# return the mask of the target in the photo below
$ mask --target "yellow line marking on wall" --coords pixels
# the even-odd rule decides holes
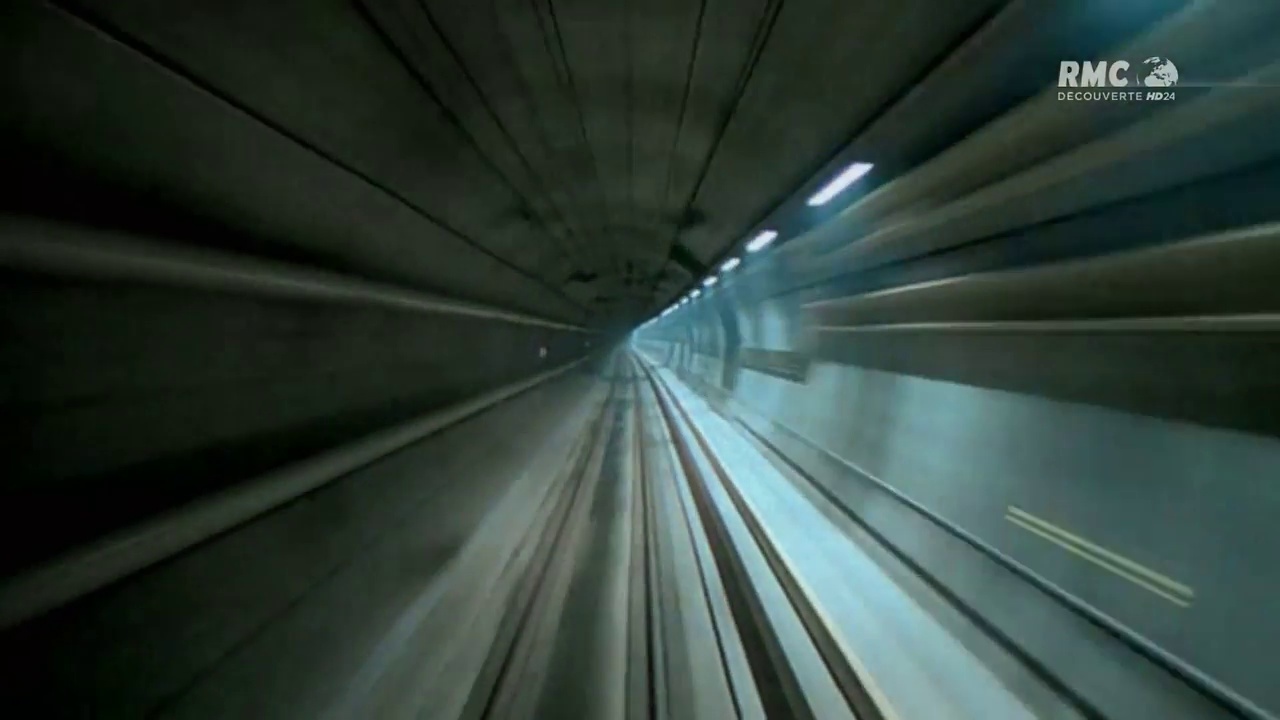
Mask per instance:
[[[1020,520],[1014,516],[1010,515],[1005,518],[1024,529],[1037,535],[1090,562],[1123,578],[1181,607],[1189,607],[1189,602],[1169,593],[1158,587],[1145,581],[1139,577],[1128,573],[1122,569],[1087,553],[1076,547],[1063,542],[1055,537],[1031,525]]]
[[[1006,519],[1018,526],[1048,541],[1181,607],[1189,607],[1194,597],[1194,591],[1189,587],[1084,539],[1013,506],[1009,506]]]
[[[1067,551],[1142,588],[1159,596],[1179,607],[1190,607],[1196,595],[1187,585],[1176,582],[1156,572],[1085,540],[1010,505],[1009,514],[1005,515],[1005,519],[1030,533],[1047,540]]]
[[[1173,579],[1108,550],[1051,523],[1010,504],[1009,513],[1021,519],[1083,550],[1101,558],[1157,585],[1166,591],[1189,600],[1195,597],[1197,592]]]

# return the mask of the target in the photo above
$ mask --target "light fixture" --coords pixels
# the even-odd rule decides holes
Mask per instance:
[[[751,253],[757,252],[763,249],[773,242],[778,236],[777,232],[773,230],[765,230],[760,233],[750,240],[746,246],[746,250]]]
[[[735,257],[727,260],[722,264],[720,268],[722,272],[727,272],[731,271],[741,264],[741,260]]]
[[[716,284],[717,280],[718,280],[716,276],[709,276],[704,279],[702,283],[704,287],[710,287]]]
[[[816,193],[808,199],[807,204],[813,207],[820,206],[828,202],[870,171],[874,165],[870,163],[856,162],[846,168]]]
[[[689,297],[695,299],[701,295],[701,291],[695,288],[696,289],[692,290]]]

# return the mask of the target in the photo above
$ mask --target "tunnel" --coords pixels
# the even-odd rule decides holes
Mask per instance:
[[[0,8],[0,289],[4,469],[0,483],[0,714],[10,718],[729,720],[1278,720],[1280,689],[1280,2],[1241,0],[7,0]]]

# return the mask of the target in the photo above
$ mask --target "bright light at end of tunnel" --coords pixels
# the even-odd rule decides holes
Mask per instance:
[[[740,265],[741,261],[739,258],[731,258],[722,264],[720,268],[722,272],[727,272],[731,271]]]
[[[746,246],[746,250],[752,253],[760,251],[772,243],[777,238],[778,234],[775,230],[765,230],[754,237]]]
[[[716,284],[718,278],[714,276],[710,276],[705,278],[702,283],[704,287],[710,287]]]
[[[808,199],[807,204],[814,207],[824,205],[869,172],[874,166],[870,163],[857,162],[849,166],[815,194]]]

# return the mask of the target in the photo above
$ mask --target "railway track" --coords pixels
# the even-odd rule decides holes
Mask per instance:
[[[485,659],[457,716],[442,707],[439,715],[466,718],[576,717],[641,719],[720,718],[854,718],[862,720],[893,718],[834,635],[821,608],[798,582],[762,521],[742,498],[714,447],[660,377],[634,356],[619,354],[605,372],[610,386],[554,487],[549,488],[525,539],[533,547],[507,602]]]
[[[769,454],[668,373],[622,351],[587,373],[575,373],[508,408],[436,437],[434,453],[404,456],[341,481],[239,531],[136,579],[76,610],[88,629],[153,593],[186,592],[187,577],[229,572],[223,552],[262,532],[289,537],[295,513],[319,512],[328,533],[361,531],[359,543],[330,554],[340,560],[238,646],[232,647],[179,690],[131,716],[168,717],[240,716],[267,697],[278,698],[272,712],[292,717],[469,720],[552,718],[619,720],[751,719],[916,720],[986,717],[1016,720],[1137,716],[1092,712],[1037,679],[1011,655],[980,655],[972,632],[961,641],[905,588],[909,572],[872,557],[874,539],[862,538]],[[23,646],[38,651],[55,638],[51,624]],[[351,501],[357,487],[368,499],[363,510]],[[530,419],[549,416],[547,426],[529,427]],[[232,576],[252,557],[239,553]],[[1153,717],[1218,717],[1202,713]],[[554,400],[555,413],[535,412]],[[307,542],[298,552],[324,549]],[[299,647],[322,648],[308,656]]]

